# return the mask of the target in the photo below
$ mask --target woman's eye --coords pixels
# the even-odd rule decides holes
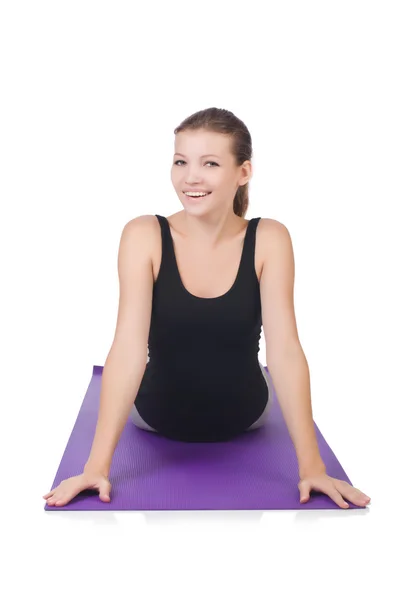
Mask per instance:
[[[208,162],[204,164],[210,163],[214,165],[219,166],[216,162],[212,161],[206,161]],[[184,162],[186,161],[184,161],[180,159],[180,160],[175,161],[175,163],[173,164],[177,165],[179,163]]]

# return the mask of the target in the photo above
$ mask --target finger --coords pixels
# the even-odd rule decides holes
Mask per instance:
[[[57,499],[54,503],[55,506],[62,506],[66,504],[70,501],[71,497],[70,499],[63,498],[59,498],[61,499]]]
[[[75,488],[75,490],[65,495],[65,494],[60,496],[56,498],[55,505],[58,506],[63,506],[69,503],[74,497],[78,495],[78,493],[82,490],[76,490]]]
[[[104,482],[100,484],[99,489],[99,496],[102,501],[110,502],[110,495],[111,485],[109,481],[105,480]]]
[[[306,481],[301,481],[299,485],[300,493],[300,502],[306,502],[309,500],[310,496],[310,488],[311,490],[310,484]]]
[[[59,494],[60,488],[61,483],[60,485],[55,488],[49,492],[49,493],[44,496],[43,497],[43,498],[48,500],[49,499],[53,499],[54,497],[55,496]]]
[[[59,492],[59,491],[65,480],[64,480],[60,482],[57,487],[53,488],[50,492],[43,496],[44,500],[45,499],[51,496],[55,493]]]
[[[53,494],[47,498],[46,501],[48,503],[52,501],[53,501],[55,495]]]
[[[341,480],[335,480],[335,486],[338,490],[344,497],[349,499],[353,503],[360,505],[365,504],[363,505],[369,504],[370,498],[367,496],[357,488],[354,487],[345,481]]]
[[[54,488],[54,489],[50,491],[50,492],[43,496],[44,500],[45,499],[49,497],[55,493],[56,488]]]
[[[62,506],[66,504],[82,491],[88,488],[85,483],[80,483],[79,485],[75,485],[70,489],[66,492],[62,488],[58,490],[58,492],[55,497],[55,506]]]
[[[55,505],[57,506],[68,502],[67,497],[58,493],[48,500],[47,503],[51,505]]]
[[[57,496],[52,500],[51,504],[58,506],[67,504],[74,496],[73,494],[68,494],[67,496],[63,495]]]
[[[337,489],[332,485],[328,487],[327,486],[327,491],[324,493],[327,493],[331,499],[333,499],[336,504],[342,508],[349,508],[349,505],[344,499]]]

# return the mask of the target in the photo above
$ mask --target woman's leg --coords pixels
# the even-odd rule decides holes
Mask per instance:
[[[257,420],[245,431],[249,431],[260,427],[267,421],[273,401],[273,388],[271,383],[267,372],[263,366],[259,363],[260,366],[267,385],[268,391],[268,400],[264,410]]]
[[[139,428],[153,432],[157,432],[157,431],[145,422],[138,412],[136,407],[134,403],[130,416],[133,423]]]

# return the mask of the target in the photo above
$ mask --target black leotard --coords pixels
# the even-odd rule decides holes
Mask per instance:
[[[239,269],[232,287],[224,295],[213,298],[199,298],[186,290],[179,274],[169,222],[166,217],[156,215],[160,223],[162,240],[162,261],[158,276],[153,286],[153,300],[149,339],[149,360],[135,402],[136,408],[143,419],[159,433],[170,439],[189,442],[225,441],[234,437],[245,430],[259,418],[268,400],[268,389],[258,360],[259,344],[262,324],[260,290],[255,268],[255,249],[256,231],[260,218],[251,218],[247,227]]]

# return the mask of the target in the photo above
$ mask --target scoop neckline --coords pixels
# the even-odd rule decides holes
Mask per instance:
[[[171,240],[174,262],[176,269],[179,283],[182,289],[187,295],[196,300],[203,301],[214,301],[222,299],[229,295],[233,291],[236,286],[241,272],[244,254],[246,250],[246,245],[248,233],[249,228],[253,219],[250,219],[246,228],[243,240],[243,248],[241,254],[238,268],[236,276],[231,287],[223,294],[219,296],[213,297],[200,297],[193,294],[186,288],[182,280],[180,273],[175,251],[175,247],[173,238],[171,232],[171,228],[168,219],[164,215],[163,219],[164,218],[168,227],[168,230]]]

